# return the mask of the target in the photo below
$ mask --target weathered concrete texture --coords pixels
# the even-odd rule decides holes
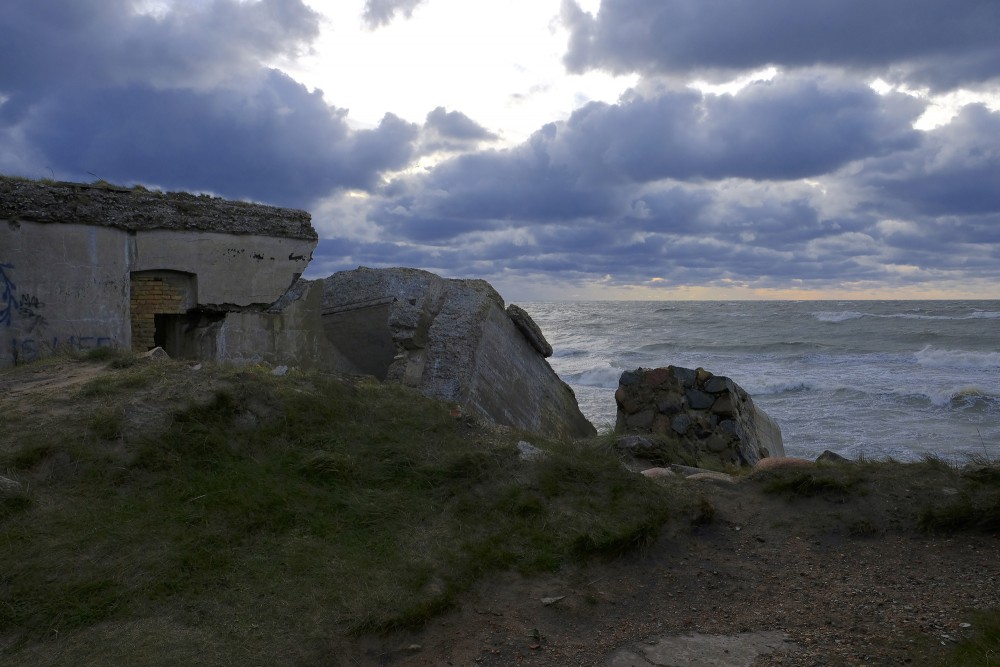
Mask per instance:
[[[748,394],[729,378],[714,375],[703,369],[692,369],[670,366],[656,369],[636,369],[622,374],[615,397],[618,408],[616,432],[648,432],[679,446],[699,459],[714,458],[724,465],[753,466],[762,458],[772,456],[785,456],[779,426],[765,413],[756,407]]]
[[[30,361],[59,349],[85,350],[98,347],[130,347],[129,293],[129,238],[127,232],[111,228],[69,224],[55,226],[32,223],[17,223],[0,220],[0,366]]]
[[[238,236],[226,233],[153,230],[131,236],[134,246],[131,271],[168,270],[197,274],[198,305],[211,308],[265,306],[277,301],[304,271],[310,261],[315,241],[252,235]]]
[[[360,269],[337,273],[324,280],[323,312],[327,332],[335,346],[358,368],[378,368],[385,379],[417,388],[426,396],[457,404],[465,411],[501,424],[553,437],[562,438],[589,437],[596,432],[580,411],[571,389],[561,381],[542,356],[505,312],[503,298],[483,280],[449,280],[418,269]],[[386,332],[395,352],[389,360],[382,344],[354,344],[357,340],[386,339]]]
[[[283,365],[309,369],[356,372],[350,362],[336,351],[324,333],[320,316],[323,285],[317,282],[299,281],[282,299],[265,311],[232,312],[213,322],[208,317],[191,331],[190,337],[196,349],[194,356],[238,365],[257,364]]]
[[[606,664],[610,667],[751,667],[759,656],[777,653],[795,653],[798,647],[789,642],[786,634],[779,631],[763,631],[729,636],[693,634],[685,636],[664,637],[634,649],[621,649],[611,656]]]
[[[101,183],[93,184],[36,181],[0,176],[0,220],[48,223],[69,223],[111,227],[132,231],[159,229],[220,232],[278,237],[316,241],[318,237],[305,211],[279,208],[254,203],[226,200],[205,195],[153,192],[140,188],[123,188]]]

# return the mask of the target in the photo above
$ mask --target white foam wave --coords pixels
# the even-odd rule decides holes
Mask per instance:
[[[570,384],[578,384],[583,386],[607,388],[617,388],[622,373],[621,369],[608,366],[589,369],[567,379]]]
[[[867,317],[883,319],[897,319],[943,321],[958,321],[976,319],[1000,319],[1000,312],[992,311],[976,311],[972,313],[958,316],[948,315],[927,315],[911,313],[897,313],[887,314],[867,313],[846,311],[821,311],[813,313],[814,318],[821,322],[837,323]]]
[[[944,389],[940,391],[934,391],[922,392],[933,404],[940,407],[959,406],[969,406],[979,402],[1000,402],[1000,396],[995,395],[976,385],[968,385],[963,387]]]
[[[865,313],[854,311],[819,311],[812,314],[818,321],[836,323],[866,317]]]
[[[914,355],[917,363],[922,366],[936,368],[996,369],[1000,369],[1000,352],[983,352],[956,350],[944,350],[926,346]]]

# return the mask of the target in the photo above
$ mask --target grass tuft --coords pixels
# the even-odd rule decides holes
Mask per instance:
[[[824,469],[813,472],[792,471],[784,471],[778,470],[769,472],[762,489],[767,493],[781,494],[791,498],[824,496],[829,497],[846,497],[851,495],[857,487],[857,480],[841,475],[829,469]]]
[[[926,531],[941,531],[950,532],[962,530],[972,530],[990,533],[1000,532],[1000,492],[995,491],[991,494],[977,496],[967,493],[951,501],[937,505],[924,507],[921,511],[918,520],[920,528]]]
[[[974,633],[972,637],[961,642],[951,650],[948,656],[941,663],[942,667],[987,667],[1000,665],[1000,610],[994,609],[978,612],[970,619]]]

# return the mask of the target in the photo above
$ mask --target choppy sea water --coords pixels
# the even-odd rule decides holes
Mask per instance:
[[[859,455],[910,461],[929,453],[960,462],[972,455],[1000,458],[1000,301],[858,301],[658,302],[572,302],[519,304],[533,316],[556,351],[549,360],[556,373],[573,388],[584,414],[601,430],[613,427],[617,410],[613,396],[623,370],[673,365],[704,369],[733,378],[780,425],[787,455],[813,457],[828,449],[852,458]]]

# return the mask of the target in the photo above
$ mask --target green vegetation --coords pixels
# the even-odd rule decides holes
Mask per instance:
[[[973,634],[971,638],[960,642],[940,664],[944,667],[995,667],[1000,665],[1000,610],[995,609],[976,613],[972,618],[972,626]]]
[[[966,531],[996,533],[1000,528],[1000,467],[980,463],[957,466],[932,455],[912,464],[893,461],[864,460],[843,464],[823,464],[809,469],[777,469],[754,473],[751,477],[764,493],[778,495],[804,508],[804,503],[843,504],[847,513],[825,511],[823,530],[839,532],[854,538],[870,538],[895,530],[946,532]]]
[[[239,662],[239,656],[293,655],[316,650],[330,634],[419,626],[479,579],[499,571],[544,572],[589,558],[611,557],[651,542],[666,522],[706,520],[706,502],[678,483],[653,483],[624,470],[608,447],[530,440],[548,454],[537,462],[520,461],[515,443],[526,435],[492,430],[452,417],[447,407],[399,387],[298,374],[278,378],[263,370],[189,369],[185,364],[103,357],[75,362],[94,371],[58,394],[26,397],[4,409],[8,436],[0,447],[0,470],[29,490],[3,499],[0,513],[0,654],[32,665],[39,650],[55,637],[99,637],[117,626],[149,637],[163,631],[185,646],[210,646]],[[143,641],[113,642],[107,663],[130,664],[142,661]]]
[[[783,470],[768,472],[764,477],[763,489],[766,493],[779,494],[792,498],[821,496],[831,498],[846,498],[858,487],[859,479],[853,474],[854,470],[829,466],[806,471],[794,470]]]

